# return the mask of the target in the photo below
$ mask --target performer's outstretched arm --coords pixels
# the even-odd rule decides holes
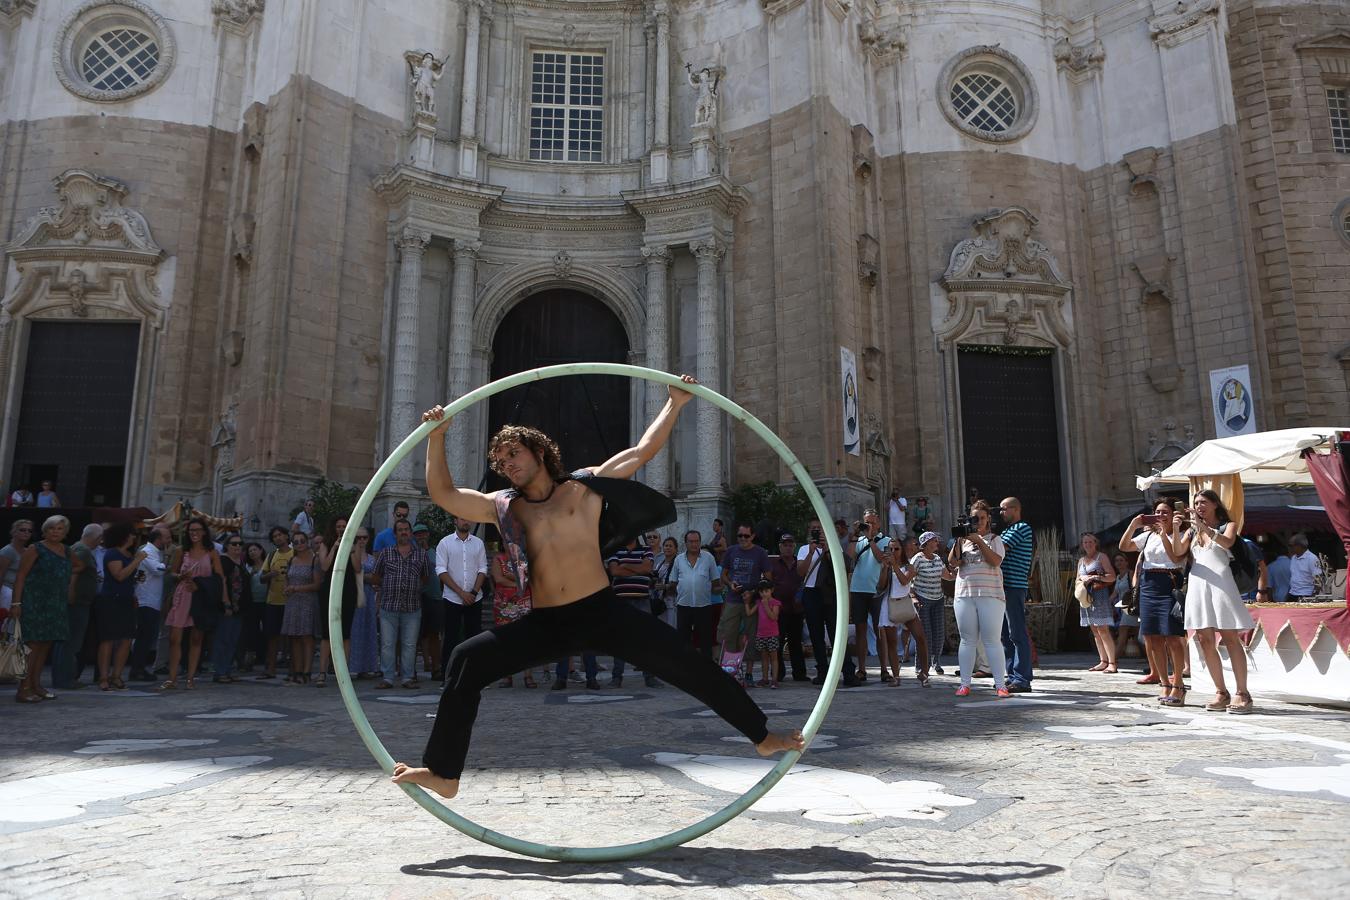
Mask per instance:
[[[438,405],[423,414],[422,421],[442,421],[441,425],[431,432],[428,437],[425,471],[428,493],[433,502],[452,514],[474,522],[496,523],[495,505],[491,496],[475,490],[460,488],[455,486],[445,458],[445,434],[451,420],[445,417],[443,408]]]
[[[681,410],[694,396],[688,392],[671,385],[668,401],[644,433],[636,446],[623,450],[601,465],[593,468],[594,475],[615,478],[631,478],[640,467],[650,461],[666,444]],[[682,380],[690,385],[698,382],[692,375],[682,375]]]

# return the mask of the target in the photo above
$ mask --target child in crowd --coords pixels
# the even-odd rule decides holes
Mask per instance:
[[[777,676],[780,637],[778,621],[782,604],[772,596],[773,586],[771,581],[764,579],[758,582],[756,596],[747,604],[746,613],[747,620],[756,623],[754,647],[759,653],[762,670],[762,679],[757,683],[762,687],[766,686],[776,689],[778,685]],[[753,662],[747,664],[747,675],[752,674]]]

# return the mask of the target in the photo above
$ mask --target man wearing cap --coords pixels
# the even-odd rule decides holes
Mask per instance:
[[[1291,556],[1289,567],[1289,585],[1287,601],[1292,602],[1300,602],[1310,599],[1316,592],[1316,579],[1321,575],[1321,567],[1317,555],[1310,553],[1308,540],[1305,534],[1295,534],[1290,539]]]
[[[422,583],[421,602],[420,640],[424,659],[429,667],[433,681],[440,682],[441,636],[445,618],[441,584],[435,572],[435,549],[430,546],[430,528],[422,522],[413,526],[413,535],[418,548],[429,560],[429,569]]]
[[[806,670],[802,634],[804,621],[802,600],[798,597],[802,580],[797,571],[796,558],[796,540],[792,534],[783,532],[778,541],[778,555],[772,558],[766,576],[773,585],[773,597],[781,603],[778,621],[780,639],[776,678],[779,682],[786,679],[787,656],[791,662],[793,681],[809,681]]]

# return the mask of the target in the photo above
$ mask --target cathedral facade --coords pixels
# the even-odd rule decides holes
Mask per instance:
[[[946,521],[970,493],[1022,495],[1032,522],[1098,528],[1139,503],[1133,480],[1214,435],[1337,422],[1350,408],[1350,8],[1338,0],[126,0],[0,0],[0,296],[0,471],[14,484],[55,479],[67,504],[168,506],[178,497],[257,526],[282,520],[317,476],[361,485],[431,406],[505,374],[556,362],[599,359],[692,373],[757,416],[790,444],[840,514],[852,515],[892,490],[927,496]],[[501,395],[458,418],[447,451],[458,482],[486,485],[485,441],[505,421],[529,421],[558,436],[567,465],[595,463],[633,441],[663,401],[665,389],[611,377],[549,381]],[[642,478],[676,497],[684,521],[705,525],[741,483],[792,480],[787,467],[745,427],[698,403]],[[421,465],[396,470],[385,499],[420,496]]]

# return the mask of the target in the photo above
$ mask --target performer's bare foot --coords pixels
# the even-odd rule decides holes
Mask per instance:
[[[761,756],[767,757],[775,753],[790,750],[802,751],[805,747],[805,741],[800,731],[793,731],[789,733],[780,733],[770,732],[765,740],[754,746]]]
[[[457,795],[459,784],[459,779],[448,779],[436,775],[427,768],[414,768],[398,762],[394,768],[392,780],[395,784],[414,783],[432,791],[447,799],[452,799]]]

